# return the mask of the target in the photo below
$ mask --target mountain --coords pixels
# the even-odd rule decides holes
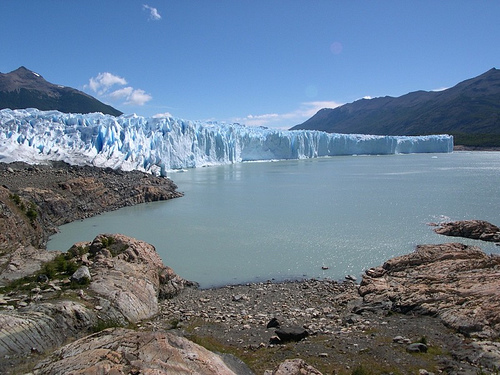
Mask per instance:
[[[322,109],[304,123],[294,126],[291,130],[303,129],[308,130],[319,130],[334,133],[351,133],[389,135],[415,135],[438,134],[446,133],[454,136],[456,145],[477,146],[500,146],[500,70],[494,68],[476,77],[462,82],[451,88],[441,91],[415,91],[399,97],[383,97],[371,99],[363,99],[332,109]]]
[[[9,73],[0,73],[0,109],[8,108],[15,109],[36,108],[42,110],[57,110],[67,113],[87,113],[100,112],[114,116],[118,116],[123,113],[110,106],[105,104],[81,91],[68,87],[53,84],[47,81],[40,75],[21,66],[21,67]]]

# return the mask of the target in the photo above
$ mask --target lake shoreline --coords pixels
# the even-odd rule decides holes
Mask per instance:
[[[182,336],[213,350],[234,354],[243,359],[257,374],[273,368],[288,358],[301,358],[326,373],[350,373],[359,366],[387,371],[402,370],[409,373],[421,368],[429,372],[448,369],[450,373],[465,374],[475,374],[479,368],[494,366],[500,364],[495,357],[484,357],[483,352],[490,350],[490,340],[471,340],[470,333],[465,334],[449,328],[439,319],[419,310],[398,311],[387,305],[388,297],[381,296],[379,302],[373,301],[366,304],[366,297],[360,295],[360,288],[365,282],[365,276],[359,285],[354,281],[341,282],[329,280],[305,279],[296,281],[251,283],[204,289],[189,287],[172,297],[159,302],[160,310],[156,316],[137,323],[137,331],[163,331]],[[281,328],[299,327],[307,331],[307,338],[289,342],[275,339],[277,327],[268,326],[275,317]],[[19,225],[30,227],[31,239],[41,241],[44,231],[37,227],[44,225],[42,208],[33,222],[21,220]],[[425,338],[432,351],[427,355],[416,355],[408,352],[407,346]],[[8,195],[4,194],[4,203],[16,215],[24,215]],[[23,257],[21,253],[16,268],[23,268],[33,256]],[[23,165],[21,175],[41,172],[33,167]],[[4,270],[11,271],[12,258],[6,259],[5,252],[2,260],[6,261]],[[7,165],[3,172],[13,177],[17,172],[9,171]],[[376,284],[385,278],[375,279],[372,290],[376,292]],[[27,201],[36,195],[19,195]],[[85,300],[86,291],[82,293],[79,298]],[[12,177],[10,186],[14,186]],[[37,181],[29,178],[25,181]]]

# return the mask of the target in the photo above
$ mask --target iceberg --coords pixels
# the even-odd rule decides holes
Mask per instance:
[[[253,161],[313,158],[328,156],[363,154],[434,153],[451,152],[453,148],[453,137],[448,135],[412,136],[385,136],[350,134],[333,134],[324,132],[300,130],[288,131],[214,122],[188,121],[172,117],[158,118],[127,115],[116,117],[100,113],[86,114],[69,114],[56,111],[42,111],[35,109],[16,110],[4,109],[0,111],[0,162],[23,161],[30,163],[41,163],[51,160],[80,165],[90,165],[126,170],[140,170],[164,176],[171,170]]]

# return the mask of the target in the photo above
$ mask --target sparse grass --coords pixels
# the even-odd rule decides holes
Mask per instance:
[[[111,328],[126,327],[127,325],[126,324],[115,319],[108,319],[104,320],[100,318],[97,322],[91,329],[92,332],[95,333],[102,331],[106,329]]]
[[[9,197],[17,206],[20,206],[21,204],[21,199],[19,195],[15,194],[10,194]]]
[[[373,374],[373,372],[369,370],[362,365],[358,365],[352,372],[352,375],[369,375]]]
[[[89,252],[89,248],[90,247],[74,246],[73,247],[69,249],[67,253],[69,257],[73,258],[84,255],[85,254]]]
[[[30,202],[27,208],[25,203],[18,194],[10,194],[9,197],[16,205],[28,218],[33,225],[34,220],[35,221],[38,216],[37,206],[34,202]]]
[[[38,214],[37,210],[37,206],[32,202],[31,202],[26,212],[26,215],[30,220],[32,222],[37,219]]]
[[[36,275],[45,275],[51,280],[58,278],[64,278],[72,275],[79,267],[77,263],[70,257],[68,253],[57,255],[52,261],[51,261],[44,264],[41,269]]]
[[[57,255],[53,260],[52,260],[43,264],[40,270],[34,274],[18,279],[12,281],[4,287],[3,293],[7,293],[15,290],[22,291],[29,291],[39,284],[38,280],[43,274],[50,280],[64,279],[71,276],[79,267],[71,255],[67,253]],[[87,280],[81,283],[71,282],[67,287],[68,289],[77,288],[87,285],[91,281]]]
[[[428,345],[426,336],[422,336],[417,342],[421,343],[425,345]]]
[[[103,237],[101,240],[101,242],[103,246],[103,248],[107,248],[114,244],[115,243],[115,239],[113,237],[107,236],[108,237]]]

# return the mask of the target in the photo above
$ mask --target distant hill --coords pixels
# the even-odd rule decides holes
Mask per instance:
[[[398,97],[383,97],[371,99],[363,99],[332,109],[322,109],[304,123],[294,126],[292,130],[302,129],[317,130],[335,133],[353,133],[387,135],[409,135],[450,134],[454,136],[456,145],[491,147],[500,147],[500,70],[494,68],[481,75],[462,82],[451,88],[441,91],[417,91]]]
[[[0,109],[8,108],[15,109],[36,108],[42,110],[57,110],[67,113],[86,113],[99,112],[116,116],[123,114],[114,108],[101,102],[93,97],[81,91],[68,87],[53,84],[47,81],[40,75],[21,66],[21,67],[9,73],[0,73]]]

